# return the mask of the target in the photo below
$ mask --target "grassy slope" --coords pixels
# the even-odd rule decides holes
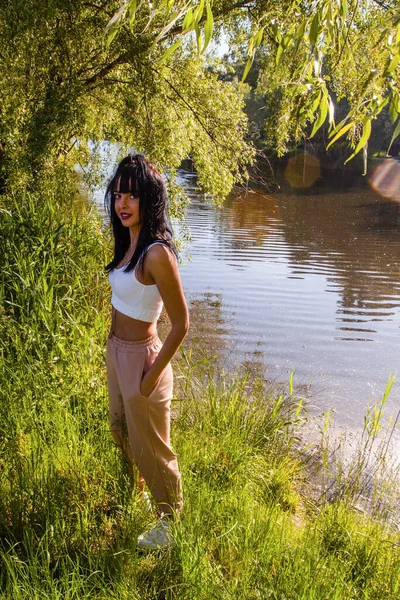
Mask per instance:
[[[170,552],[142,555],[136,551],[136,537],[150,521],[137,498],[132,497],[123,465],[108,433],[104,357],[107,322],[107,284],[101,270],[106,258],[99,223],[84,207],[72,207],[68,192],[1,199],[0,226],[5,243],[1,245],[0,368],[0,598],[13,600],[156,599],[305,599],[310,600],[395,599],[400,596],[400,537],[377,514],[372,518],[352,510],[351,490],[317,506],[307,498],[305,464],[297,448],[302,425],[294,398],[269,393],[261,380],[249,379],[246,373],[215,375],[207,362],[196,364],[189,352],[178,362],[173,439],[183,473],[186,504],[177,538],[177,547]]]

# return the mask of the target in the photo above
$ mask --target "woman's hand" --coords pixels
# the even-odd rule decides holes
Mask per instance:
[[[148,397],[156,386],[157,384],[158,378],[154,380],[154,377],[150,369],[142,378],[141,382],[140,383],[140,392],[142,396],[147,397]]]

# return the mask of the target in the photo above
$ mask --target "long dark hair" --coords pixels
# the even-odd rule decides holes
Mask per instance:
[[[173,233],[167,217],[168,198],[164,181],[155,166],[148,162],[144,156],[139,154],[130,154],[121,161],[107,187],[104,203],[109,217],[114,237],[114,256],[112,260],[106,267],[106,271],[112,271],[123,259],[130,245],[130,237],[129,228],[124,227],[115,210],[114,191],[118,182],[118,192],[127,193],[134,192],[139,198],[139,214],[141,225],[137,246],[133,255],[124,270],[128,272],[133,270],[137,264],[139,269],[143,269],[143,264],[149,245],[157,241],[161,241],[177,256],[176,248],[173,242]]]

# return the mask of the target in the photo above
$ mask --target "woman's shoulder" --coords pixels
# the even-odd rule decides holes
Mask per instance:
[[[170,261],[172,257],[176,261],[177,257],[175,252],[173,248],[165,242],[161,241],[155,241],[150,244],[147,248],[147,256],[152,258],[154,260],[166,260]]]
[[[148,270],[153,276],[171,273],[177,269],[177,257],[171,248],[167,245],[163,243],[153,243],[148,248],[146,259],[146,266]]]

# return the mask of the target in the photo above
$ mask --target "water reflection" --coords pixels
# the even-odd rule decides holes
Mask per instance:
[[[326,277],[326,292],[333,292],[339,296],[337,303],[338,322],[357,323],[380,320],[391,320],[400,304],[398,275],[400,264],[400,218],[393,203],[383,203],[366,189],[363,193],[336,194],[301,197],[297,194],[274,197],[255,193],[231,197],[220,211],[216,211],[213,232],[216,237],[212,247],[213,258],[239,270],[246,269],[246,263],[270,261],[285,262],[291,271],[287,278],[304,279],[312,273]],[[375,329],[363,329],[358,327],[354,330],[375,333]],[[351,331],[350,327],[338,327],[339,331]],[[209,206],[202,206],[201,210],[207,214]],[[198,221],[192,227],[204,228]],[[348,315],[343,320],[339,315]]]
[[[221,294],[206,293],[199,295],[191,294],[189,300],[189,305],[190,317],[195,326],[190,328],[186,342],[191,347],[193,347],[196,353],[202,356],[211,356],[217,354],[221,357],[225,356],[228,350],[228,342],[229,332],[232,326],[229,322],[228,317],[223,313],[222,300]]]
[[[362,418],[367,400],[375,399],[383,392],[388,375],[396,371],[400,362],[400,354],[397,339],[400,322],[400,221],[398,204],[379,197],[366,185],[346,192],[324,191],[318,194],[282,193],[271,196],[260,191],[232,195],[220,210],[205,204],[194,196],[187,215],[193,239],[191,247],[192,262],[182,269],[183,282],[189,294],[202,303],[203,316],[211,294],[219,297],[219,316],[225,323],[217,334],[232,351],[232,357],[244,361],[252,357],[266,366],[268,379],[283,381],[294,368],[298,383],[306,385],[314,380],[314,392],[320,395],[320,407],[334,406],[341,412],[344,421],[350,410],[351,418]],[[394,404],[399,397],[395,386],[392,395]],[[197,326],[202,330],[202,321]]]
[[[293,274],[305,276],[312,272],[326,276],[326,291],[337,294],[337,323],[365,323],[371,321],[392,320],[400,305],[398,293],[399,289],[400,251],[400,222],[395,209],[382,201],[365,187],[365,190],[346,194],[333,194],[302,198],[286,195],[281,204],[281,210],[285,239],[290,249],[289,265]],[[338,326],[339,331],[362,333],[353,337],[346,335],[342,339],[349,339],[371,341],[376,330],[357,326],[353,327]]]

